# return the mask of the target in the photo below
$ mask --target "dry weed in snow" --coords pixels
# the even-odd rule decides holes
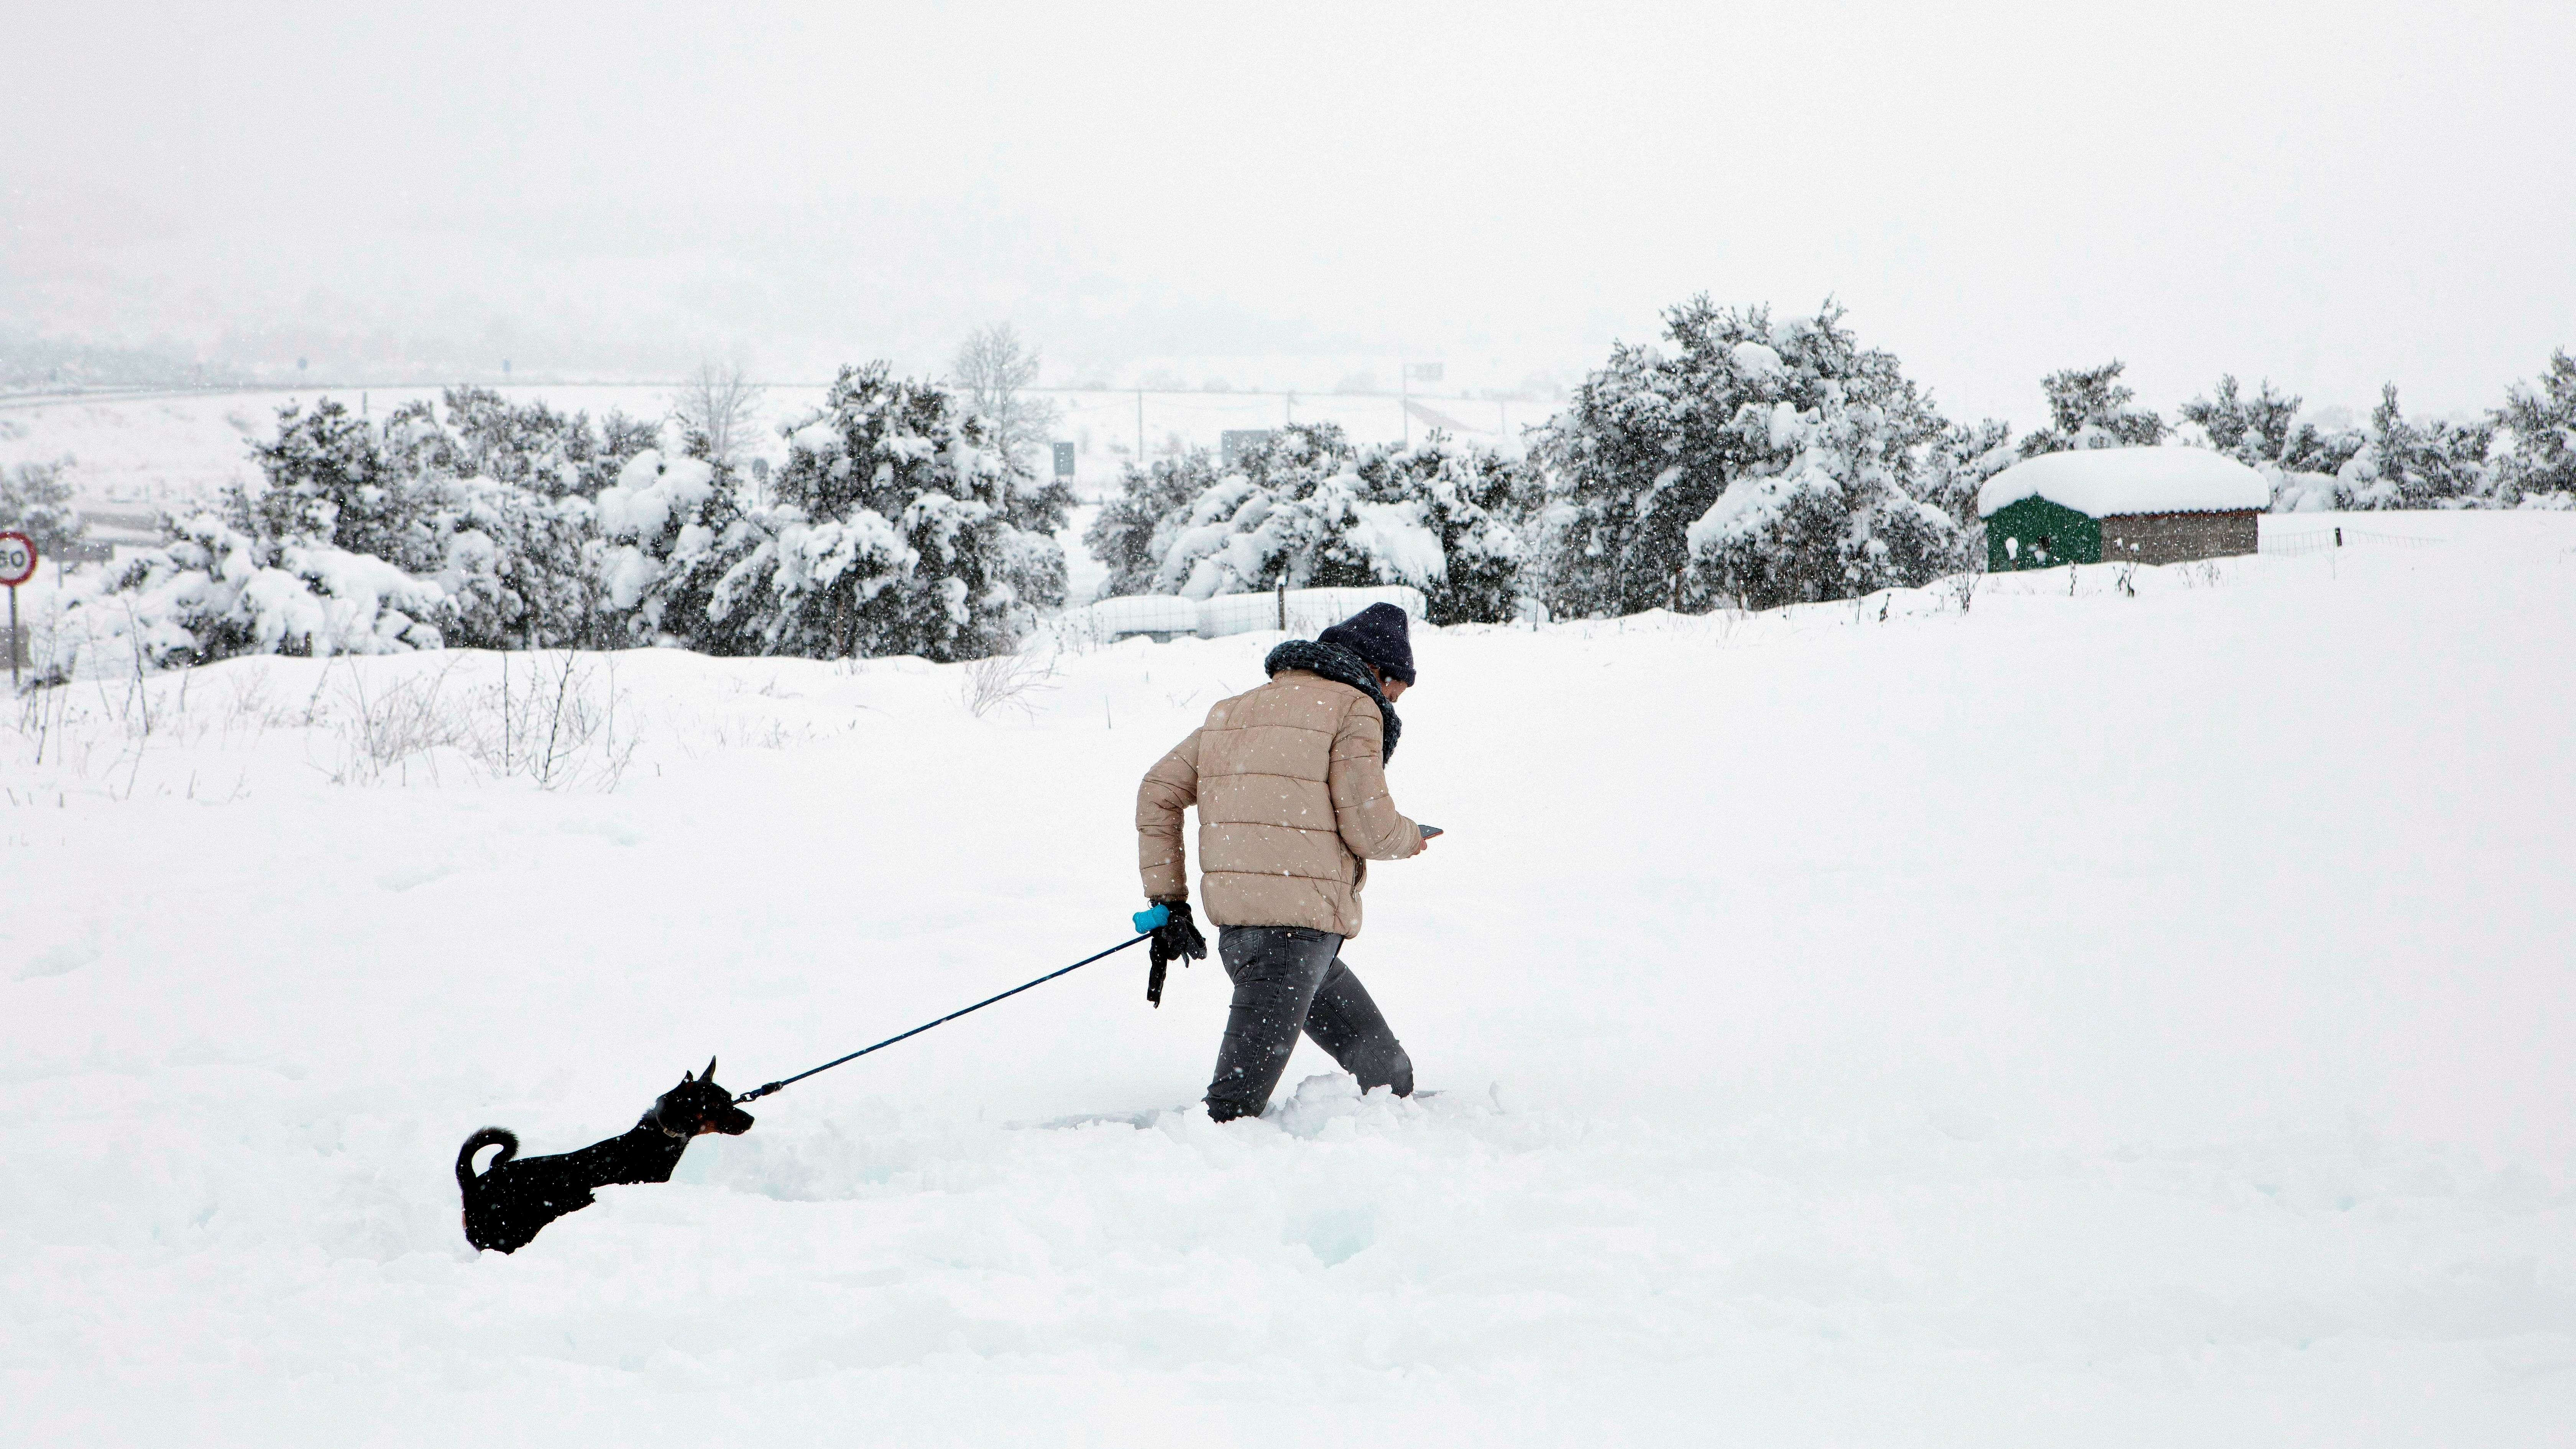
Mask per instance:
[[[1056,670],[1052,656],[1042,658],[1025,652],[991,656],[966,663],[961,674],[960,701],[970,713],[981,719],[997,708],[1011,708],[1025,715],[1033,712],[1035,695],[1052,690]]]

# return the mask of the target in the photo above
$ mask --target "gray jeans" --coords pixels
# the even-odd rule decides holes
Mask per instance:
[[[1221,927],[1217,953],[1234,986],[1229,1019],[1206,1101],[1211,1118],[1220,1121],[1262,1113],[1290,1058],[1301,1030],[1357,1078],[1363,1090],[1390,1085],[1399,1096],[1413,1093],[1411,1060],[1357,977],[1337,957],[1341,936],[1304,927]]]

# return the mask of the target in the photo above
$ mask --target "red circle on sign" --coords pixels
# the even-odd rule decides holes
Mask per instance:
[[[29,534],[15,530],[0,531],[0,586],[15,587],[33,578],[37,568],[38,556],[35,542]]]

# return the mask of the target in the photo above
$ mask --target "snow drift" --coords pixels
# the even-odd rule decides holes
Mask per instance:
[[[785,1442],[840,1432],[883,1443],[1956,1444],[2558,1444],[2576,1407],[2576,1082],[2565,884],[2576,864],[2575,700],[2576,518],[2503,514],[2372,520],[2347,548],[2137,572],[2135,598],[2095,568],[1909,592],[1758,615],[1424,631],[1395,791],[1450,832],[1431,853],[1371,874],[1371,927],[1349,950],[1438,1097],[1361,1098],[1307,1047],[1267,1119],[1215,1127],[1194,1110],[1227,995],[1213,962],[1181,973],[1151,1012],[1133,952],[766,1100],[750,1136],[694,1145],[671,1186],[615,1190],[511,1259],[466,1252],[448,1162],[468,1131],[497,1122],[548,1152],[611,1134],[713,1050],[740,1086],[812,1065],[1118,940],[1134,904],[1133,783],[1223,693],[1250,685],[1273,635],[1061,655],[1018,710],[968,713],[964,666],[614,655],[624,769],[536,779],[470,733],[406,726],[387,700],[526,698],[524,655],[239,660],[126,688],[84,684],[0,739],[10,910],[0,918],[0,1386],[17,1443]]]

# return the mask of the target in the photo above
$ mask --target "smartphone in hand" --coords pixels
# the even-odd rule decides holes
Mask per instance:
[[[1425,824],[1418,824],[1418,830],[1421,837],[1426,840],[1445,833],[1442,828]]]

